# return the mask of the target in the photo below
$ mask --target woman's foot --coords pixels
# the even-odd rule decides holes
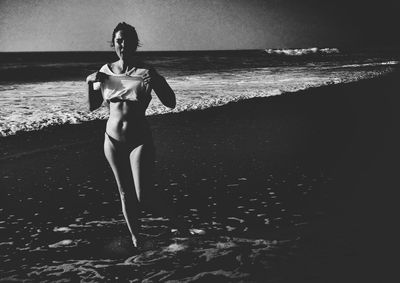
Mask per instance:
[[[144,251],[149,250],[155,248],[156,245],[155,244],[151,239],[143,239],[142,237],[138,237],[132,236],[132,241],[134,248],[140,251]]]
[[[136,236],[132,235],[132,243],[135,248],[140,248],[143,244],[143,238],[140,236]]]
[[[138,248],[139,244],[139,240],[138,237],[132,236],[132,242],[134,247],[137,248]]]

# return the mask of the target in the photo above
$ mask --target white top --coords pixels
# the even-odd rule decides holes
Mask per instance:
[[[107,63],[101,67],[100,71],[108,75],[107,79],[100,85],[104,100],[109,100],[115,99],[119,100],[138,101],[142,101],[148,104],[151,99],[151,89],[149,85],[145,85],[143,79],[143,75],[149,71],[146,69],[142,69],[134,68],[128,72],[124,74],[114,74]]]

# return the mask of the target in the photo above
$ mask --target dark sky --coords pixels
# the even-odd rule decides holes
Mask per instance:
[[[201,50],[234,49],[291,48],[304,47],[384,46],[398,44],[398,30],[399,22],[393,0],[368,1],[354,0],[321,1],[313,0],[116,0],[112,1],[106,0],[0,0],[0,51],[95,51],[110,50],[109,43],[111,33],[117,22],[124,21],[133,25],[137,28],[142,44],[141,50]]]

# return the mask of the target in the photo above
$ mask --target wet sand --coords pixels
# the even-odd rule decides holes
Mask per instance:
[[[387,279],[395,263],[390,258],[395,241],[393,232],[395,209],[398,139],[399,71],[381,78],[344,85],[328,86],[280,96],[245,101],[207,110],[149,117],[157,150],[155,186],[170,199],[193,227],[207,229],[207,235],[189,238],[166,237],[153,239],[151,249],[138,252],[130,248],[128,232],[123,221],[116,186],[102,151],[105,121],[55,127],[38,132],[25,133],[1,139],[1,168],[0,271],[3,281],[29,279],[33,281],[50,282],[61,280],[96,282],[124,280],[153,282],[173,280],[180,282],[375,282]],[[145,210],[143,214],[143,233],[150,238],[167,229],[165,218]]]

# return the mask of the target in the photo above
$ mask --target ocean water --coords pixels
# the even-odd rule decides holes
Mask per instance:
[[[243,51],[187,52],[144,52],[140,54],[144,61],[152,65],[167,79],[177,96],[177,107],[171,110],[163,106],[153,93],[153,99],[147,111],[147,115],[196,110],[222,105],[227,103],[254,97],[266,97],[331,84],[346,83],[376,77],[391,72],[398,63],[398,55],[392,50],[359,50],[345,51],[335,48],[308,48],[304,49],[274,49]],[[0,71],[1,78],[0,85],[0,136],[8,136],[23,131],[39,130],[45,127],[68,123],[74,124],[97,119],[106,119],[108,114],[106,106],[93,112],[88,112],[85,79],[87,75],[97,70],[105,63],[116,59],[114,54],[105,52],[69,52],[59,53],[0,53],[1,62]]]

